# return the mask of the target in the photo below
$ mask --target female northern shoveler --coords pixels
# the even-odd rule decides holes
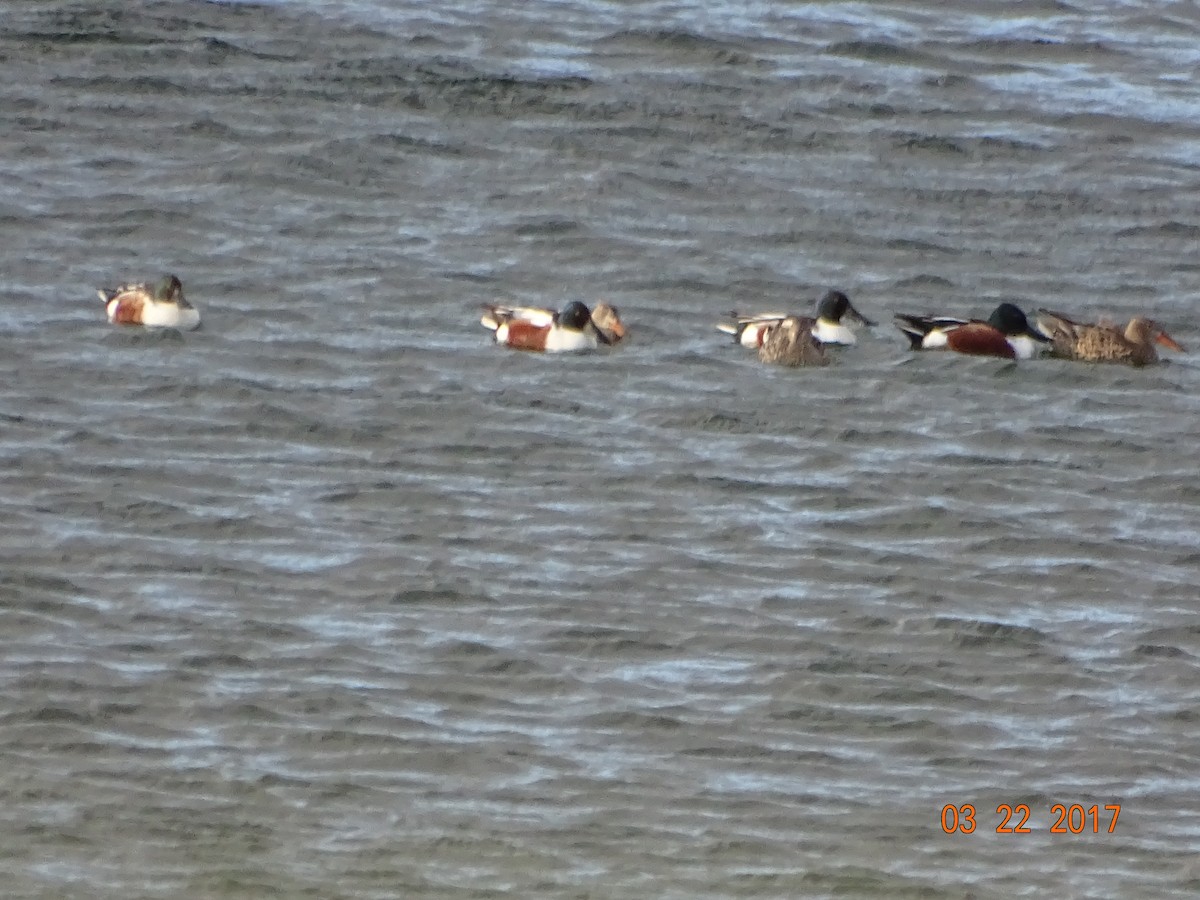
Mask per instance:
[[[494,331],[496,342],[515,349],[551,352],[575,351],[593,349],[602,344],[608,345],[613,342],[597,324],[587,306],[579,301],[571,301],[559,313],[532,307],[486,307],[480,323]],[[620,331],[623,336],[624,330],[622,325]]]
[[[486,305],[480,323],[494,332],[503,324],[518,322],[528,323],[537,327],[544,327],[552,324],[557,314],[554,310],[542,307]],[[591,319],[593,324],[608,340],[609,344],[615,344],[626,336],[626,329],[615,306],[602,301],[591,310]]]
[[[947,349],[970,355],[993,356],[1010,359],[1029,359],[1037,353],[1037,343],[1049,343],[1048,337],[1030,326],[1023,310],[1010,303],[1001,303],[986,321],[961,319],[949,317],[896,314],[894,318],[896,326],[909,338],[912,350]]]
[[[826,344],[854,345],[858,338],[847,322],[870,327],[876,324],[865,317],[854,308],[846,294],[838,290],[828,290],[816,301],[815,318],[809,319],[812,323],[812,331],[817,340]],[[764,329],[777,324],[788,317],[788,313],[776,312],[759,313],[743,316],[731,311],[729,321],[718,323],[718,330],[732,335],[735,341],[748,348],[762,347]]]
[[[1095,362],[1108,362],[1139,366],[1151,364],[1158,360],[1155,343],[1182,353],[1183,348],[1155,322],[1140,316],[1132,318],[1123,332],[1116,326],[1108,323],[1080,324],[1059,313],[1040,308],[1037,319],[1038,325],[1052,340],[1052,354],[1065,359]]]
[[[814,334],[815,321],[810,317],[786,316],[780,321],[765,328],[762,343],[757,352],[761,362],[793,367],[820,366],[829,364],[830,360],[821,343]]]
[[[98,294],[104,302],[108,319],[112,324],[133,324],[147,326],[186,329],[196,328],[200,322],[199,312],[184,298],[181,281],[175,275],[167,275],[155,285],[147,283],[133,283],[121,285],[114,289],[99,289]]]

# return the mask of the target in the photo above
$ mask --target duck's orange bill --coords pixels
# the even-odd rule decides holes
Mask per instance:
[[[1169,335],[1164,331],[1160,331],[1154,336],[1157,343],[1174,351],[1181,352],[1186,352],[1183,346],[1178,343]]]

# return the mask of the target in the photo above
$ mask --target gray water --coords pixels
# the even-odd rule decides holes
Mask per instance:
[[[0,12],[0,203],[3,524],[0,533],[0,895],[7,897],[371,898],[1168,897],[1200,893],[1200,526],[1198,366],[1187,354],[1146,369],[913,354],[889,321],[895,311],[984,316],[1002,299],[1091,318],[1149,313],[1194,348],[1200,226],[1200,15],[1188,4],[977,3],[957,13],[934,3],[411,2],[220,4],[10,2]],[[825,370],[772,370],[712,329],[728,309],[800,310],[835,285],[880,324]],[[543,357],[498,349],[477,322],[482,302],[561,303],[613,301],[631,330],[624,345],[591,355]],[[205,324],[188,334],[109,327],[95,288],[176,272]],[[1056,805],[1098,808],[1081,833],[1052,834]],[[976,807],[975,832],[944,834],[943,807]],[[1001,804],[1029,806],[1028,834],[999,834]]]

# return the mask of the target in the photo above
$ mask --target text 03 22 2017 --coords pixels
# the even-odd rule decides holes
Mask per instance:
[[[1054,803],[1049,808],[1050,827],[1046,830],[1053,834],[1115,834],[1121,807],[1119,803],[1085,805],[1078,803]],[[995,834],[1031,834],[1034,830],[1030,825],[1031,807],[1024,803],[1001,803],[996,808]],[[973,834],[981,825],[979,813],[973,804],[946,804],[941,810],[940,825],[945,833]]]

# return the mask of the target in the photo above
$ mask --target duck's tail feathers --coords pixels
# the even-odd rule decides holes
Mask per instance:
[[[931,329],[927,317],[905,314],[894,314],[894,322],[896,326],[909,340],[913,350],[921,349],[925,338]]]
[[[480,319],[480,324],[489,330],[494,331],[500,326],[500,322],[493,311],[484,309],[486,310]]]
[[[722,321],[717,323],[715,327],[720,332],[731,335],[736,340],[745,326],[745,323],[740,323],[735,320],[733,321]]]
[[[1073,339],[1079,326],[1077,322],[1065,315],[1045,308],[1039,308],[1036,313],[1036,328],[1044,335],[1053,340]]]

